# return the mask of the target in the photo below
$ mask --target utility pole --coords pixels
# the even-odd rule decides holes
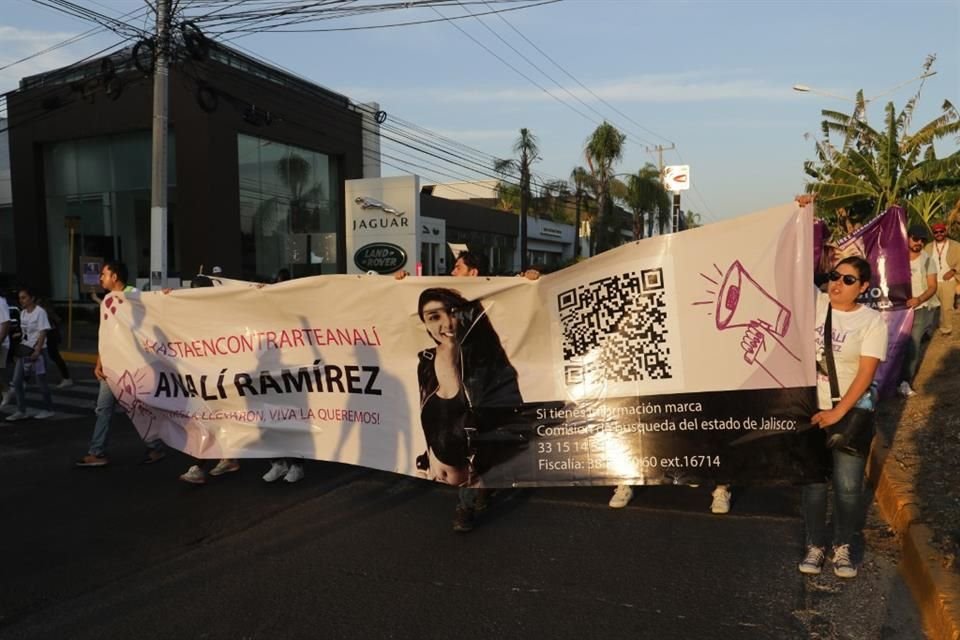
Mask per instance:
[[[170,37],[169,28],[169,19],[170,0],[156,0],[156,29],[153,98],[151,211],[150,238],[150,289],[156,291],[166,286],[167,266],[167,231],[168,201],[167,197],[168,137],[168,111],[169,107],[168,94]]]
[[[675,146],[672,142],[669,147],[665,147],[662,145],[658,145],[651,147],[648,146],[644,148],[649,153],[657,152],[658,156],[658,168],[660,172],[662,178],[664,169],[663,156],[663,151],[675,150]]]
[[[675,149],[675,144],[671,143],[669,147],[665,147],[662,145],[648,146],[644,149],[649,153],[657,152],[658,156],[658,168],[661,184],[663,184],[664,173],[663,152]],[[673,193],[673,227],[670,232],[674,232],[677,230],[679,205],[679,192]]]

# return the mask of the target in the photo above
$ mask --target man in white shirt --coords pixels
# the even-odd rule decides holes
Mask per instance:
[[[6,364],[9,350],[10,341],[9,337],[11,322],[9,305],[4,297],[0,294],[0,369],[4,369]],[[8,389],[6,381],[4,376],[0,375],[0,391],[2,391],[2,404],[6,406],[12,399],[12,390]]]
[[[100,383],[96,407],[96,418],[93,435],[88,446],[88,453],[75,462],[76,467],[103,467],[110,463],[106,451],[111,421],[115,409],[116,401],[110,388],[98,354],[94,372]],[[127,285],[128,273],[126,266],[118,262],[108,262],[101,268],[100,285],[110,293],[136,291],[133,287]],[[151,464],[165,458],[166,454],[164,444],[159,438],[146,443],[147,451],[142,463]]]
[[[914,312],[911,338],[906,349],[901,383],[898,387],[898,393],[905,398],[916,394],[911,385],[920,362],[922,351],[921,347],[923,338],[933,325],[940,303],[936,296],[938,285],[938,271],[936,263],[928,253],[923,250],[924,242],[930,238],[924,225],[915,225],[910,228],[908,235],[908,246],[910,258],[911,280],[911,296],[906,303]]]
[[[926,245],[926,252],[936,261],[939,279],[937,295],[940,302],[940,332],[946,335],[951,333],[954,310],[954,298],[956,290],[958,270],[960,266],[960,244],[947,237],[947,226],[943,223],[935,223],[931,227],[934,237],[934,241]]]

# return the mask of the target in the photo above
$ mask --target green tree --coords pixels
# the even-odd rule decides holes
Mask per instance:
[[[520,210],[520,186],[503,180],[499,180],[496,187],[497,201],[496,207],[504,211],[519,214]]]
[[[604,251],[618,245],[620,240],[619,225],[615,217],[611,193],[611,184],[614,174],[614,165],[622,159],[626,136],[606,121],[596,128],[586,142],[585,149],[585,158],[592,176],[598,211],[591,233],[592,253]]]
[[[635,241],[644,237],[644,219],[646,214],[659,216],[661,211],[665,208],[669,211],[670,203],[669,195],[662,183],[659,169],[648,162],[642,169],[628,177],[626,193],[624,201],[634,216],[633,232]]]
[[[818,214],[827,221],[835,233],[846,234],[892,205],[900,205],[916,213],[921,203],[925,208],[933,201],[923,194],[944,193],[960,186],[960,150],[944,158],[937,158],[935,142],[960,133],[960,114],[948,100],[943,103],[940,115],[917,129],[915,133],[909,133],[912,117],[920,96],[919,89],[898,114],[892,101],[885,106],[882,130],[871,128],[866,119],[866,104],[862,91],[857,94],[852,115],[824,109],[822,125],[823,139],[815,142],[816,160],[804,162],[804,171],[813,180],[807,184],[807,192],[815,194]],[[842,141],[838,147],[832,143],[831,136],[840,137]],[[924,64],[924,72],[928,71],[933,62],[933,56]],[[916,198],[927,198],[913,207],[910,203]]]
[[[551,220],[559,222],[569,222],[569,218],[567,214],[567,203],[571,194],[569,184],[564,180],[551,180],[541,185],[536,209],[543,215]]]
[[[569,181],[573,184],[575,201],[574,242],[574,260],[581,255],[580,236],[581,216],[586,204],[587,190],[591,185],[592,181],[592,177],[589,171],[585,168],[581,166],[577,166],[571,172]]]
[[[494,162],[494,170],[502,175],[514,175],[519,176],[520,222],[520,252],[521,270],[527,269],[527,219],[532,197],[531,188],[531,167],[533,163],[540,159],[537,138],[526,128],[521,128],[519,137],[515,142],[512,149],[518,157],[514,159],[499,159]]]
[[[684,214],[685,225],[687,229],[691,229],[696,228],[702,226],[701,215],[691,210],[687,210]]]

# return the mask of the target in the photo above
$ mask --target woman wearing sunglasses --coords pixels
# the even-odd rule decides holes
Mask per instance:
[[[870,287],[871,271],[869,263],[862,258],[854,256],[841,260],[829,274],[826,293],[818,293],[816,304],[817,384],[818,412],[810,419],[814,426],[824,429],[836,424],[854,407],[873,409],[876,401],[870,386],[880,362],[885,357],[887,345],[886,327],[878,312],[859,303],[858,298]],[[858,573],[851,557],[850,546],[862,501],[865,458],[836,448],[831,450],[834,497],[832,562],[835,574],[842,578],[854,578]],[[820,574],[826,558],[826,533],[827,490],[826,482],[804,485],[802,492],[802,504],[805,526],[806,555],[798,566],[801,573]],[[840,400],[833,400],[827,362],[824,353],[826,341],[824,336],[828,313],[830,314],[833,358]]]

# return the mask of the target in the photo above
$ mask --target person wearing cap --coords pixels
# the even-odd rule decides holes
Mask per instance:
[[[925,225],[915,225],[910,227],[908,234],[908,246],[910,259],[911,281],[911,296],[906,303],[908,307],[913,309],[913,323],[910,341],[908,342],[898,392],[903,398],[916,395],[911,385],[921,359],[923,338],[932,327],[940,304],[936,296],[938,280],[938,271],[936,263],[930,255],[923,250],[924,242],[930,239]]]
[[[958,268],[960,268],[960,244],[947,237],[947,226],[941,221],[930,226],[935,240],[926,245],[926,252],[935,260],[938,271],[938,285],[937,296],[941,305],[940,312],[940,332],[945,335],[949,335],[952,330],[952,324],[954,312],[954,299],[957,283]]]

